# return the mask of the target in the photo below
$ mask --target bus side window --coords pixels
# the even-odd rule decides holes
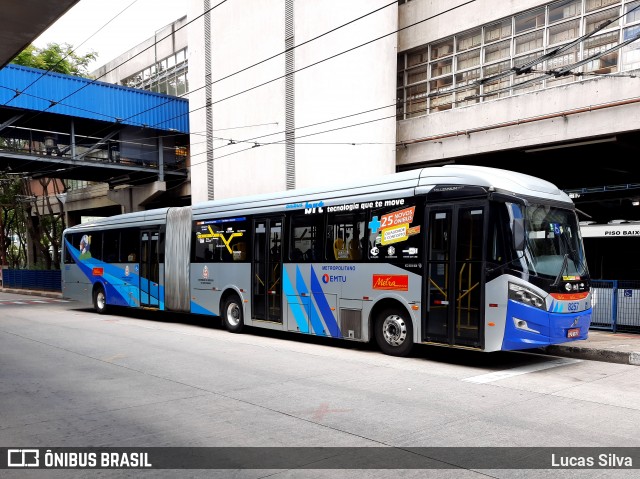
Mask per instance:
[[[74,245],[74,235],[69,234],[64,237],[64,263],[67,264],[75,264],[75,261],[73,257],[66,244],[66,242],[68,242],[72,245]]]
[[[136,254],[140,244],[140,233],[138,228],[128,228],[121,231],[120,242],[120,262],[137,262],[137,254]],[[131,261],[128,257],[132,254],[135,255]]]
[[[296,217],[294,212],[291,216],[291,222],[289,248],[290,248],[289,259],[295,262],[308,262],[320,260],[322,243],[322,215],[300,216]]]
[[[331,215],[328,220],[328,230],[333,234],[328,238],[332,247],[329,257],[338,261],[349,261],[360,260],[362,256],[361,246],[365,230],[365,218],[363,213],[355,213]]]
[[[116,263],[120,262],[119,253],[119,238],[120,234],[118,230],[105,230],[104,234],[103,243],[103,258],[105,262],[110,263]]]

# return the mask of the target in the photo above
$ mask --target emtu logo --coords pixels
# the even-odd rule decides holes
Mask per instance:
[[[7,463],[8,467],[39,467],[39,449],[8,449],[8,454]]]
[[[347,281],[347,277],[343,275],[333,275],[323,274],[322,279],[323,283],[328,284],[326,283],[339,282],[346,283]]]

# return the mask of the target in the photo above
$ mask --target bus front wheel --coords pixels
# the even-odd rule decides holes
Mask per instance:
[[[96,312],[100,314],[104,314],[107,309],[106,297],[104,289],[100,284],[94,288],[93,295],[93,305]]]
[[[242,330],[244,325],[243,314],[243,310],[241,301],[237,296],[233,295],[226,299],[222,310],[224,324],[227,330],[234,333],[240,333]]]
[[[408,356],[413,346],[413,330],[411,321],[406,313],[397,308],[384,310],[376,318],[374,334],[377,343],[383,353],[394,356]]]

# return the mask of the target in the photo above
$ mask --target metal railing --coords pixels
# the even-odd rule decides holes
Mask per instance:
[[[61,284],[61,270],[28,270],[2,269],[2,287],[7,288],[12,288],[32,290],[55,291],[57,292],[62,291]]]
[[[640,281],[630,280],[591,280],[591,286],[593,311],[591,325],[591,329],[601,329],[615,332],[620,331],[640,333]]]

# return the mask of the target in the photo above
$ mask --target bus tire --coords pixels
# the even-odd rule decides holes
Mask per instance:
[[[93,291],[93,306],[95,310],[98,314],[104,314],[107,310],[106,295],[104,290],[103,285],[97,284]]]
[[[374,334],[377,344],[383,353],[394,356],[408,356],[413,346],[413,330],[412,323],[406,312],[403,311],[399,308],[385,309],[377,316],[374,327]]]
[[[231,295],[225,300],[222,312],[222,316],[225,327],[228,331],[235,333],[240,333],[244,326],[243,313],[243,309],[241,301],[239,297],[235,295]]]

